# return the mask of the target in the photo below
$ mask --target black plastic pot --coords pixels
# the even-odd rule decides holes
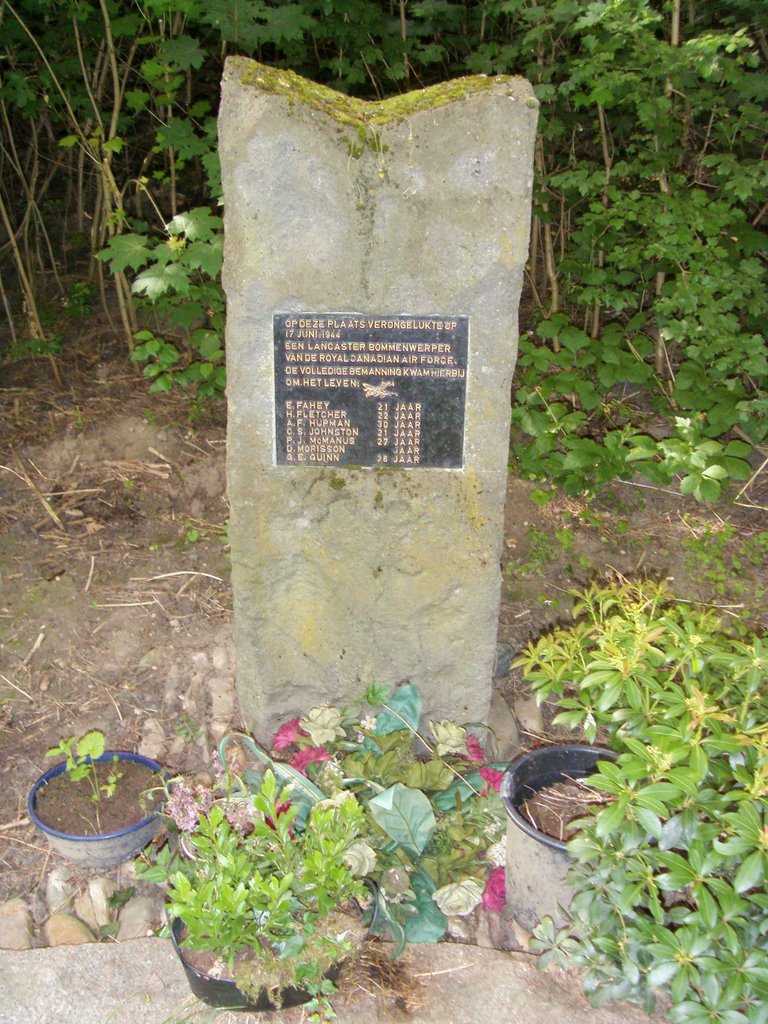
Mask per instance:
[[[549,915],[559,924],[563,924],[573,893],[564,880],[571,863],[565,842],[542,833],[519,811],[525,801],[539,791],[569,779],[581,778],[595,773],[598,760],[615,760],[617,756],[613,751],[598,747],[574,745],[560,745],[540,748],[523,755],[509,765],[502,782],[501,795],[508,816],[506,870],[507,905],[514,919],[529,933],[543,916]]]
[[[113,832],[90,835],[80,835],[61,832],[48,825],[38,817],[36,807],[38,794],[52,779],[62,774],[66,769],[66,762],[60,762],[41,776],[34,785],[28,797],[28,814],[31,821],[46,837],[52,849],[70,861],[84,867],[100,869],[112,867],[133,859],[151,840],[161,823],[158,815],[154,812],[135,824]],[[96,763],[111,762],[115,759],[139,763],[156,773],[162,772],[162,767],[157,761],[135,753],[120,751],[107,751],[96,759]]]
[[[241,992],[233,980],[217,978],[198,970],[186,960],[184,950],[180,945],[183,935],[184,925],[180,919],[175,918],[170,921],[170,933],[173,946],[183,966],[192,992],[196,997],[210,1006],[235,1010],[247,1010],[253,1012],[266,1012],[278,1009],[266,990],[261,992],[255,1000]],[[282,991],[281,1008],[288,1008],[306,1003],[312,997],[306,990],[289,987]],[[326,976],[333,981],[337,980],[341,967],[340,963],[330,970]]]

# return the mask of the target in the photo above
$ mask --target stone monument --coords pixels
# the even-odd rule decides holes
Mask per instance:
[[[220,146],[225,202],[224,284],[227,296],[228,472],[238,691],[246,724],[264,737],[276,724],[316,704],[352,702],[371,681],[392,686],[407,680],[420,687],[428,717],[485,720],[490,701],[501,584],[500,562],[508,450],[510,384],[517,348],[517,309],[528,245],[537,102],[527,81],[509,77],[461,79],[382,102],[363,102],[243,58],[227,60],[220,116]]]

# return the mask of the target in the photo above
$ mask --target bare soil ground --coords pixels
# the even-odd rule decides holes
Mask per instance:
[[[26,796],[34,780],[49,765],[44,753],[61,738],[100,728],[112,747],[147,752],[179,770],[205,768],[217,730],[238,722],[233,693],[234,665],[226,524],[228,513],[225,489],[225,413],[222,403],[210,405],[190,421],[190,401],[182,396],[150,396],[127,362],[101,354],[96,362],[74,356],[62,369],[63,386],[54,386],[47,363],[20,363],[1,368],[0,402],[0,900],[21,894],[36,899],[53,857],[26,818]],[[532,637],[568,615],[571,588],[599,579],[650,575],[667,578],[679,597],[714,601],[726,614],[765,628],[768,473],[758,473],[735,505],[705,508],[675,494],[619,483],[597,503],[556,496],[544,504],[536,487],[510,476],[503,563],[504,583],[498,638],[514,654]],[[501,693],[513,709],[530,696],[514,670],[497,681]]]

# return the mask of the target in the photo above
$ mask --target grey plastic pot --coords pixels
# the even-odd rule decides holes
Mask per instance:
[[[567,852],[566,843],[540,832],[520,812],[521,805],[536,792],[568,779],[581,778],[595,773],[598,760],[615,760],[617,755],[613,751],[598,747],[574,745],[559,745],[539,748],[523,755],[509,765],[502,782],[501,795],[508,818],[507,831],[506,884],[507,906],[514,919],[529,933],[545,915],[551,916],[557,924],[563,924],[573,893],[564,880],[572,862]]]
[[[98,869],[109,868],[133,859],[152,839],[160,824],[158,813],[152,813],[139,822],[120,830],[94,835],[80,835],[61,832],[51,827],[41,820],[37,812],[37,797],[42,788],[52,779],[65,771],[67,763],[61,762],[50,769],[37,780],[28,796],[28,814],[31,821],[46,837],[52,849],[70,861],[84,867]],[[121,751],[106,751],[96,762],[111,762],[115,757],[119,760],[136,762],[145,766],[154,772],[162,772],[162,766],[157,762],[142,755]]]

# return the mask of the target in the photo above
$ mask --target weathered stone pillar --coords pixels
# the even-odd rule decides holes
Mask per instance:
[[[362,102],[240,57],[227,60],[219,123],[225,203],[225,270],[229,411],[228,470],[238,689],[245,721],[259,734],[314,704],[350,701],[371,681],[393,685],[408,680],[420,686],[428,715],[465,721],[485,719],[490,699],[501,582],[500,563],[508,445],[510,383],[516,355],[518,303],[528,242],[537,102],[527,81],[504,77],[463,79],[379,103]]]

